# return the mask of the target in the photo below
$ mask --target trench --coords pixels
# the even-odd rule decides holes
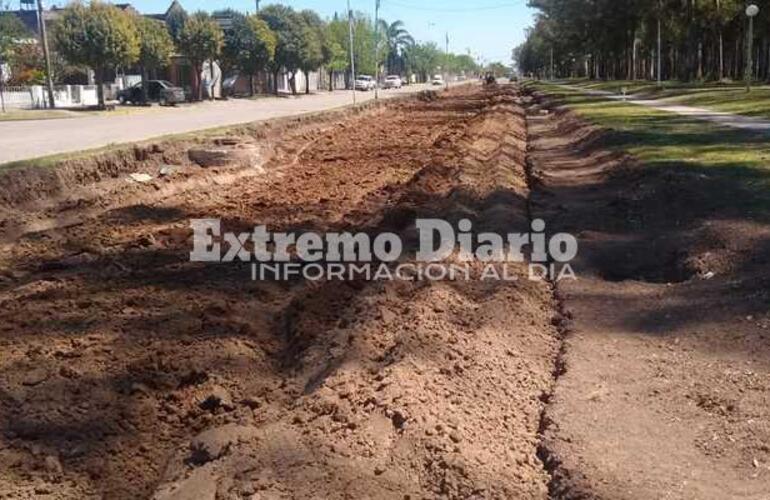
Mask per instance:
[[[538,441],[536,453],[548,477],[547,486],[549,499],[557,499],[570,498],[569,493],[563,487],[559,478],[561,464],[559,459],[549,448],[546,441],[546,432],[554,424],[547,412],[554,396],[555,389],[560,379],[567,371],[566,357],[567,351],[567,338],[569,334],[569,322],[571,315],[567,309],[565,301],[559,291],[559,286],[554,276],[548,276],[548,285],[556,311],[553,322],[557,332],[559,344],[553,363],[551,374],[552,380],[548,391],[541,396],[542,407],[539,415],[538,432]],[[535,175],[530,151],[529,110],[525,108],[527,116],[526,124],[527,146],[527,152],[525,166],[525,174],[530,191],[530,195],[527,201],[527,214],[530,224],[536,219],[533,196],[538,188],[539,184]]]
[[[640,228],[635,223],[637,213],[644,213],[645,204],[622,199],[634,173],[625,174],[619,163],[597,154],[601,146],[591,146],[590,150],[580,149],[581,137],[598,137],[601,133],[572,114],[560,114],[551,104],[538,102],[537,111],[527,117],[528,144],[527,175],[531,191],[528,206],[529,217],[547,220],[550,227],[577,235],[584,231],[610,231],[613,237],[595,239],[589,234],[580,241],[581,247],[575,263],[578,279],[584,274],[585,281],[604,283],[608,296],[615,295],[620,286],[656,286],[672,289],[692,281],[697,271],[691,262],[692,239],[672,230],[665,214],[661,214],[661,223],[667,223],[665,231],[650,222]],[[575,379],[580,377],[582,357],[578,361],[583,335],[572,343],[571,336],[577,327],[575,323],[586,319],[585,291],[578,285],[550,281],[550,287],[557,314],[554,324],[558,332],[560,345],[554,360],[550,390],[544,394],[539,425],[537,455],[549,477],[548,498],[567,500],[594,498],[588,470],[564,443],[584,451],[570,441],[570,416],[564,417],[565,401],[583,398],[575,387]],[[559,385],[569,370],[569,384]],[[586,130],[575,130],[575,123],[580,123]]]

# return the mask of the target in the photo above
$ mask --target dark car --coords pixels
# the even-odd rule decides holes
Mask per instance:
[[[148,94],[147,96],[148,102],[158,102],[161,106],[172,105],[186,101],[185,93],[182,88],[173,86],[170,82],[163,80],[151,80],[147,82],[148,86]],[[121,90],[117,95],[118,101],[122,104],[132,103],[133,104],[138,104],[142,102],[142,84],[138,83],[128,88]]]

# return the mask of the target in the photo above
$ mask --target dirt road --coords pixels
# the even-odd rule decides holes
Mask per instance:
[[[649,173],[594,146],[597,133],[568,115],[525,116],[530,99],[513,86],[455,89],[315,119],[233,130],[227,137],[152,144],[61,167],[55,173],[7,173],[0,196],[0,471],[0,498],[109,499],[324,498],[766,498],[770,484],[768,437],[767,292],[767,227],[712,203],[721,186],[670,174]],[[191,218],[221,218],[227,230],[242,232],[264,223],[271,231],[395,232],[414,250],[416,217],[469,218],[477,231],[526,232],[534,216],[546,218],[551,227],[575,233],[583,245],[577,266],[580,282],[557,284],[527,280],[290,282],[252,281],[249,265],[191,263]],[[257,164],[200,168],[188,152],[204,148],[260,159]],[[721,227],[730,232],[732,243],[714,236]],[[128,173],[145,173],[150,180],[129,181]],[[525,275],[525,264],[515,264],[514,273]],[[172,174],[157,174],[172,164]]]

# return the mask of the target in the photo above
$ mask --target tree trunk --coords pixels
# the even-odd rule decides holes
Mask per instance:
[[[276,96],[279,95],[278,77],[281,70],[277,70],[273,72],[273,91]]]
[[[215,86],[216,84],[214,74],[214,62],[212,58],[209,62],[210,78],[209,98],[212,102],[215,98]]]
[[[310,93],[310,73],[309,71],[305,71],[306,83],[306,87],[305,91],[306,95],[309,95]]]
[[[146,105],[148,101],[148,76],[146,68],[143,64],[141,67],[142,85],[142,105]]]
[[[106,109],[104,92],[103,83],[104,74],[103,73],[103,68],[99,67],[94,68],[95,72],[95,76],[97,88],[98,105],[98,109],[102,110]]]
[[[5,82],[3,79],[3,67],[4,66],[0,65],[0,112],[6,113],[5,112],[5,94],[4,96],[5,88]]]
[[[770,79],[770,44],[766,45],[765,45],[767,57],[767,66],[765,66],[765,80]]]
[[[250,96],[253,97],[254,97],[255,93],[255,89],[254,74],[250,74],[249,76]]]
[[[296,81],[296,72],[292,72],[290,77],[289,79],[289,83],[291,90],[292,95],[296,95],[297,94]]]
[[[202,88],[201,77],[202,65],[199,63],[193,63],[191,69],[191,81],[193,93],[193,99],[196,101],[202,101]]]
[[[720,28],[718,39],[719,49],[718,47],[719,53],[719,70],[718,72],[720,82],[724,79],[724,42],[722,30]]]
[[[703,72],[703,46],[702,42],[699,42],[697,48],[697,56],[698,60],[697,64],[697,80],[703,80],[704,73]]]
[[[4,89],[5,85],[4,80],[3,67],[1,63],[0,65],[0,110],[2,113],[6,113],[4,94]]]

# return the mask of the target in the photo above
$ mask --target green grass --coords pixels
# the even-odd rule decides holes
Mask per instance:
[[[671,91],[675,92],[701,88],[710,88],[720,84],[699,84],[685,83],[677,81],[663,81],[660,86],[655,82],[640,80],[621,80],[601,81],[581,79],[573,79],[556,82],[563,84],[586,90],[606,91],[620,94],[625,88],[626,94],[647,95],[654,95],[663,92]]]
[[[16,109],[4,112],[0,112],[0,122],[9,121],[38,120],[44,120],[68,118],[74,118],[73,114],[65,111],[49,110],[14,110]]]
[[[157,106],[120,106],[112,110],[99,110],[90,108],[78,109],[71,108],[69,109],[38,110],[22,109],[9,109],[4,113],[0,112],[0,122],[7,121],[66,119],[101,116],[109,117],[141,114],[155,112],[164,109]]]
[[[594,97],[548,84],[538,83],[533,85],[538,89],[556,96],[562,103],[593,123],[608,130],[601,143],[609,148],[630,153],[650,167],[678,171],[688,169],[723,181],[726,189],[730,186],[746,197],[734,201],[748,210],[770,215],[770,138],[767,134],[725,128],[718,125],[641,106]]]

